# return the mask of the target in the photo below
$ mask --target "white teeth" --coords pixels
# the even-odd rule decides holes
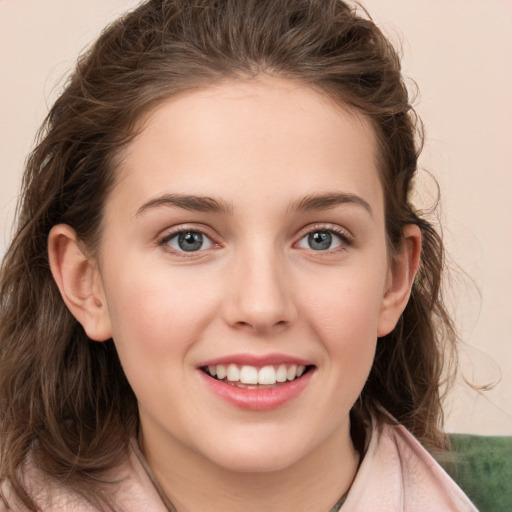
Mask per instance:
[[[285,382],[287,379],[287,369],[285,365],[280,365],[277,370],[276,375],[276,381],[279,382]]]
[[[275,369],[271,366],[265,366],[260,369],[258,373],[258,383],[261,384],[271,385],[276,383],[276,373]]]
[[[238,382],[249,385],[273,385],[293,380],[302,376],[305,372],[306,366],[293,364],[288,366],[284,364],[277,366],[278,367],[269,365],[259,368],[249,365],[245,365],[240,367],[235,364],[226,365],[210,365],[206,368],[211,376],[216,376],[218,380],[224,380],[226,377],[229,382]]]
[[[216,368],[216,375],[219,380],[223,380],[226,376],[227,374],[226,367],[223,365],[217,365]]]
[[[243,366],[240,371],[240,382],[241,382],[245,384],[258,384],[258,372],[257,368],[250,366]]]
[[[287,379],[290,380],[290,381],[295,379],[297,370],[297,365],[292,365],[288,368],[287,373]]]
[[[229,381],[239,381],[240,379],[240,371],[236,365],[234,364],[229,364],[227,368],[227,372],[226,376]]]

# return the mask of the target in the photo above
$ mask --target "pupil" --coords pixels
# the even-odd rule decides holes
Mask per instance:
[[[319,231],[321,232],[316,232],[312,233],[308,236],[308,240],[310,247],[314,250],[325,250],[330,248],[332,241],[332,236],[329,232],[323,231]]]
[[[193,232],[187,232],[185,233],[181,233],[178,238],[178,244],[180,248],[184,251],[191,252],[199,250],[202,246],[203,242],[203,237],[201,233]]]

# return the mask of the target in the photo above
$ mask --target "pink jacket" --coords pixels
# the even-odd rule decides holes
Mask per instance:
[[[385,425],[380,429],[374,429],[367,451],[341,511],[346,512],[374,512],[378,511],[397,512],[477,512],[476,508],[457,485],[413,436],[404,427]]]
[[[404,427],[384,425],[373,430],[369,446],[341,512],[478,512],[475,507],[461,490],[411,434]],[[120,470],[119,476],[124,479],[117,488],[115,499],[116,506],[124,512],[168,512],[173,510],[170,505],[166,505],[145,469],[141,454],[135,446],[126,464]],[[38,481],[39,494],[36,499],[43,512],[93,512],[93,508],[78,498],[71,496],[63,490],[54,489],[48,497],[48,486],[41,485],[41,478],[36,475],[37,470],[30,470],[27,476],[32,482]],[[13,511],[26,512],[25,508],[14,506]],[[8,511],[0,502],[0,512]]]

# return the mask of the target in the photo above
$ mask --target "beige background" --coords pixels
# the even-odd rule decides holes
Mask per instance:
[[[486,434],[512,434],[512,338],[509,326],[512,316],[512,227],[512,2],[508,0],[445,0],[369,0],[363,3],[394,41],[403,45],[405,73],[417,82],[421,94],[415,104],[427,127],[427,142],[421,165],[438,178],[442,191],[442,213],[446,243],[453,259],[474,281],[464,277],[462,270],[456,273],[451,295],[458,325],[464,340],[462,355],[464,376],[476,384],[485,385],[498,382],[492,391],[480,394],[462,383],[462,377],[446,405],[447,429]],[[106,22],[138,2],[128,0],[0,0],[0,256],[6,247],[24,159],[31,147],[35,132],[79,51],[97,35]],[[428,205],[433,191],[432,180],[424,173],[417,198],[419,205]]]

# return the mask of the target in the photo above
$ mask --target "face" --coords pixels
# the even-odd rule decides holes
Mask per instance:
[[[159,106],[146,120],[142,131],[123,152],[117,183],[107,202],[99,256],[99,281],[109,327],[125,371],[138,400],[144,444],[174,447],[218,466],[238,471],[269,471],[285,468],[304,459],[330,443],[350,444],[348,413],[363,387],[371,367],[378,336],[389,330],[385,321],[386,295],[393,281],[386,251],[383,196],[376,165],[375,139],[369,122],[307,88],[282,80],[262,78],[251,82],[232,82],[176,97]]]

